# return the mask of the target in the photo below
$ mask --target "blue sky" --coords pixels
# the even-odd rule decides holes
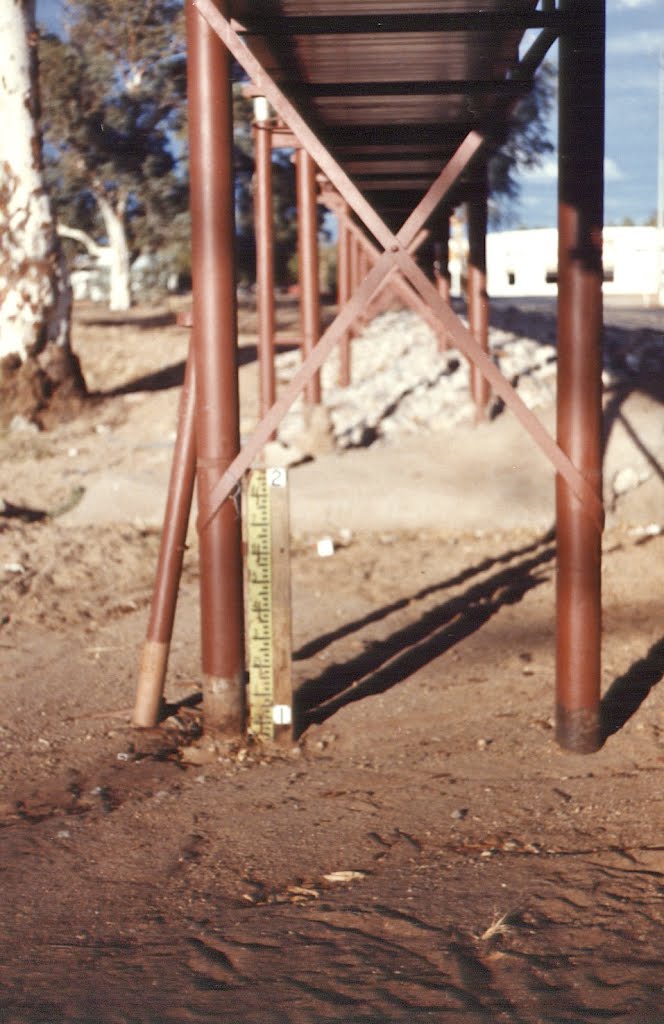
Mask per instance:
[[[664,0],[607,0],[606,128],[605,159],[605,223],[620,223],[626,216],[641,224],[657,209],[658,99],[659,52],[664,49]],[[522,180],[521,200],[514,219],[528,226],[547,226],[556,224],[556,158],[554,154],[541,168]],[[556,142],[556,122],[552,126],[552,142]],[[549,56],[556,58],[555,48]]]
[[[658,95],[659,52],[664,49],[664,0],[607,0],[606,154],[605,175],[605,219],[607,223],[620,223],[626,216],[641,224],[655,211],[657,203]],[[528,226],[547,226],[556,224],[556,159],[554,155],[542,168],[522,178],[521,200],[514,211],[514,222]],[[57,26],[62,8],[61,0],[37,0],[38,18],[51,27]],[[556,142],[556,125],[552,122],[551,139]],[[555,48],[549,57],[556,60]]]

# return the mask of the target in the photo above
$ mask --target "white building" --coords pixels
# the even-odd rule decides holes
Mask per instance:
[[[492,297],[555,295],[557,290],[557,228],[543,228],[492,233],[487,234],[487,261],[488,293]],[[605,295],[630,296],[647,303],[656,302],[658,269],[657,234],[656,227],[635,226],[631,227],[605,227],[603,234],[604,252],[604,291]]]

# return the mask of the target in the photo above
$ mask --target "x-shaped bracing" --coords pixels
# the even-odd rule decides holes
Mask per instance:
[[[409,249],[420,231],[471,161],[485,145],[486,139],[476,130],[468,134],[427,192],[396,234],[392,232],[317,137],[301,115],[276,84],[212,0],[193,0],[194,5],[248,75],[259,94],[264,95],[345,201],[384,249],[354,294],[322,336],[282,394],[262,419],[239,453],[211,490],[199,517],[199,529],[204,529],[230,495],[305,386],[390,274],[397,269],[433,310],[454,344],[484,376],[496,394],[503,400],[567,484],[588,515],[602,528],[603,512],[601,497],[573,464],[538,418],[533,414],[417,264]]]

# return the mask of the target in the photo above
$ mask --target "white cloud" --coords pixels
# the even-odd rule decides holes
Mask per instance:
[[[654,54],[664,46],[664,32],[660,29],[647,30],[643,29],[629,32],[610,34],[607,38],[606,48],[608,57],[617,56],[624,56],[636,58],[643,54]]]
[[[535,167],[525,170],[522,174],[522,178],[530,182],[544,183],[557,180],[558,170],[558,164],[556,159],[546,159],[539,167]]]
[[[530,169],[522,173],[522,180],[526,181],[533,184],[546,184],[557,181],[558,173],[558,164],[556,159],[546,159],[540,167]],[[625,178],[617,163],[613,158],[606,157],[604,161],[604,175],[606,181],[619,181]]]
[[[604,163],[604,176],[606,181],[619,181],[624,179],[624,176],[616,162],[611,158],[606,157]]]
[[[611,5],[617,9],[627,8],[629,9],[652,6],[655,0],[615,0],[615,2]]]

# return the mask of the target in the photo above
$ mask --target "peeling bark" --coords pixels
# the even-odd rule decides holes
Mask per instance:
[[[78,364],[70,349],[71,292],[65,263],[42,173],[41,142],[37,126],[38,98],[35,46],[34,0],[0,0],[0,137],[11,140],[0,161],[0,358],[4,370],[32,359],[47,379],[42,392],[53,394],[64,381],[63,375],[75,381],[76,389],[83,390],[83,383]],[[20,410],[32,418],[39,416],[36,409]],[[3,392],[7,384],[7,374],[3,372]],[[51,349],[63,350],[56,357]],[[43,406],[44,394],[38,405]],[[6,419],[6,407],[1,418]]]

